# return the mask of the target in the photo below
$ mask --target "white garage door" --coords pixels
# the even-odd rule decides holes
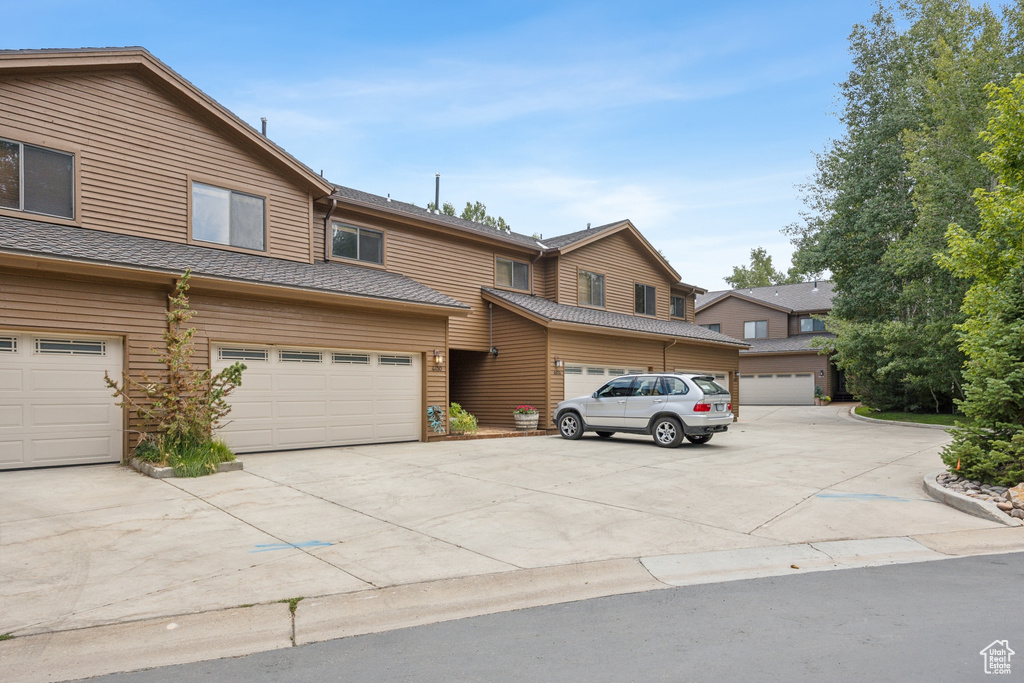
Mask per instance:
[[[123,445],[123,412],[104,383],[104,372],[119,379],[123,364],[122,339],[51,333],[0,332],[0,469],[110,462],[120,462]]]
[[[237,452],[244,452],[418,440],[421,432],[422,400],[422,367],[420,354],[357,352],[323,349],[299,349],[246,345],[213,345],[214,367],[216,371],[240,360],[247,365],[241,385],[229,398],[232,410],[217,433]]]
[[[740,405],[814,405],[814,379],[811,373],[785,373],[783,374],[740,374]]]
[[[639,374],[647,371],[643,369],[589,365],[578,363],[566,363],[563,368],[564,374],[564,398],[567,399],[590,395],[612,378],[626,374]]]

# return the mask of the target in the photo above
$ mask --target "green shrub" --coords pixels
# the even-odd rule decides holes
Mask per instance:
[[[477,420],[474,416],[463,409],[460,404],[452,402],[450,406],[449,413],[449,427],[451,433],[475,433],[478,429]]]

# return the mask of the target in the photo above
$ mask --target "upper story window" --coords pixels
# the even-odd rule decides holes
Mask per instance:
[[[266,251],[265,198],[200,183],[192,182],[192,239],[257,251]]]
[[[685,319],[686,317],[686,297],[672,296],[671,301],[670,315],[673,317]]]
[[[496,257],[496,282],[497,286],[510,288],[520,290],[529,290],[529,285],[530,267],[529,263],[517,261],[500,257]]]
[[[601,307],[605,307],[605,284],[604,275],[582,270],[578,270],[578,301],[579,305]]]
[[[768,334],[768,324],[766,320],[759,321],[750,321],[744,322],[744,339],[754,339],[767,338]]]
[[[355,227],[335,222],[331,224],[333,229],[332,244],[332,253],[334,257],[349,259],[375,264],[383,264],[384,250],[383,244],[384,238],[382,232],[360,227]]]
[[[0,138],[0,207],[44,215],[74,219],[74,155],[68,153]]]
[[[801,333],[812,332],[818,332],[825,331],[825,324],[823,321],[812,318],[800,318],[800,329]]]
[[[656,315],[656,287],[645,285],[637,283],[635,286],[635,313],[641,315]]]
[[[713,324],[702,324],[699,326],[707,329],[711,331],[721,333],[721,326],[718,322]]]

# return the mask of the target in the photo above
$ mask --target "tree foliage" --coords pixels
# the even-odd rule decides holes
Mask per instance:
[[[940,267],[933,256],[945,249],[945,228],[953,221],[972,234],[980,222],[973,190],[991,184],[991,173],[977,160],[988,144],[977,135],[987,124],[985,85],[1007,81],[1019,63],[1018,48],[1019,7],[1005,9],[1002,20],[988,8],[950,0],[913,0],[892,7],[881,4],[868,24],[855,26],[849,40],[854,67],[840,89],[840,118],[846,133],[816,157],[816,171],[804,194],[809,209],[802,223],[788,228],[797,247],[795,266],[805,272],[830,270],[836,290],[827,327],[838,335],[833,344],[836,362],[846,373],[848,387],[866,403],[884,409],[949,411],[962,395],[962,356],[955,329],[964,320],[960,308],[968,283]]]
[[[751,250],[750,255],[750,266],[734,266],[732,275],[722,278],[734,289],[761,287],[775,285],[799,283],[803,281],[802,275],[794,268],[790,268],[788,273],[782,273],[774,268],[771,257],[764,248],[758,247]]]
[[[191,273],[186,270],[169,297],[170,304],[167,316],[168,329],[163,335],[167,351],[157,355],[165,370],[155,379],[143,372],[138,380],[123,372],[120,384],[105,374],[105,382],[121,400],[146,428],[142,441],[153,443],[159,460],[173,464],[176,457],[186,453],[223,454],[223,447],[213,443],[213,427],[231,411],[226,398],[240,384],[245,365],[237,362],[215,374],[209,369],[199,371],[191,365],[195,349],[193,341],[196,329],[186,325],[194,315],[187,298]]]
[[[951,468],[960,470],[966,477],[1011,486],[1024,481],[1024,76],[1017,76],[1008,87],[990,86],[992,118],[982,137],[992,148],[981,156],[984,164],[997,180],[992,190],[978,189],[974,195],[980,209],[980,227],[974,232],[954,223],[947,231],[948,251],[938,257],[940,265],[956,276],[972,282],[963,302],[964,322],[957,327],[961,333],[961,347],[968,357],[965,373],[965,398],[958,405],[974,423],[953,429],[953,442],[942,452],[943,461]]]
[[[473,203],[467,202],[461,214],[457,214],[454,205],[449,202],[442,203],[441,213],[450,216],[457,216],[463,219],[480,223],[505,231],[510,231],[510,225],[506,223],[502,216],[494,217],[487,214],[486,205],[478,201]],[[434,211],[435,207],[432,202],[427,205],[428,211]]]

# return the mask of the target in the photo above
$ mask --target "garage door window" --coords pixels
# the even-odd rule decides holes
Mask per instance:
[[[101,356],[106,355],[106,343],[102,341],[97,341],[66,339],[55,339],[37,338],[35,344],[36,354],[65,355],[82,355]]]
[[[582,367],[574,366],[564,366],[564,375],[582,375],[583,371]]]
[[[229,348],[221,347],[218,351],[218,359],[226,361],[269,361],[269,352],[265,349]]]
[[[0,337],[0,352],[17,353],[17,339],[13,337]]]
[[[411,365],[411,358],[407,356],[381,355],[379,358],[379,365],[400,366],[407,366]]]
[[[364,365],[369,365],[369,354],[332,353],[332,359],[335,364]]]
[[[309,363],[322,363],[322,353],[318,351],[287,351],[281,350],[279,356],[280,362]]]

